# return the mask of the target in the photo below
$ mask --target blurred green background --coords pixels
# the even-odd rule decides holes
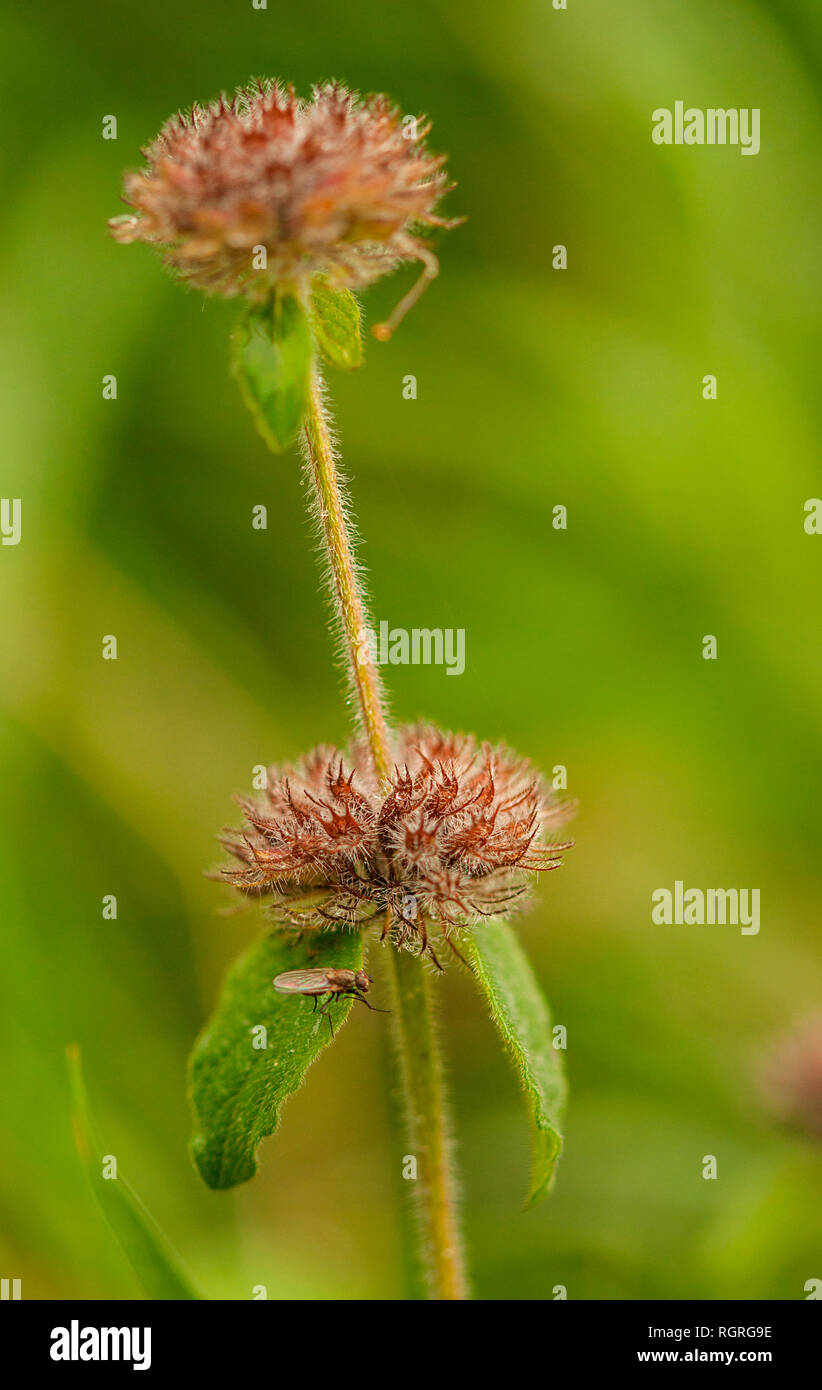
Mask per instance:
[[[778,1127],[761,1104],[755,1073],[773,1038],[819,1005],[821,654],[819,623],[821,540],[803,533],[804,501],[821,493],[819,372],[822,361],[822,14],[815,0],[571,0],[565,13],[535,0],[505,6],[453,0],[386,6],[364,1],[184,3],[69,1],[4,10],[0,64],[6,101],[1,295],[2,495],[23,499],[22,544],[3,548],[3,911],[0,1267],[29,1297],[134,1297],[139,1289],[91,1200],[71,1141],[63,1048],[78,1041],[103,1139],[209,1293],[217,1297],[371,1298],[403,1297],[382,1021],[362,1010],[308,1077],[251,1185],[230,1195],[206,1192],[187,1159],[186,1055],[233,956],[262,926],[254,911],[220,918],[223,891],[200,875],[219,860],[214,837],[256,764],[292,757],[319,739],[345,741],[349,726],[330,654],[296,451],[274,460],[255,433],[225,367],[234,307],[181,291],[144,247],[120,248],[105,235],[125,170],[172,110],[261,74],[389,91],[409,112],[429,112],[458,184],[448,206],[470,220],[441,241],[442,276],[388,346],[371,341],[364,370],[332,384],[379,620],[466,628],[468,668],[459,680],[436,668],[390,668],[394,712],[505,739],[549,770],[562,762],[581,805],[567,866],[548,880],[520,932],[567,1037],[571,1094],[565,1154],[552,1200],[523,1215],[528,1137],[517,1087],[469,980],[450,970],[441,994],[472,1274],[479,1297],[546,1299],[560,1283],[572,1298],[802,1298],[805,1280],[822,1276],[822,1153]],[[763,929],[751,938],[730,927],[653,927],[649,895],[678,878],[693,886],[760,887]],[[658,148],[649,139],[653,108],[685,104],[762,108],[762,150]],[[368,321],[382,319],[416,272],[408,268],[367,295]],[[118,896],[117,922],[101,920],[102,895]],[[568,245],[568,271],[551,270],[554,244]],[[719,660],[702,660],[702,635],[717,635]],[[120,659],[101,660],[101,639],[116,634]],[[718,401],[702,400],[704,374],[718,375]],[[269,530],[250,528],[257,503],[269,507]],[[119,119],[118,141],[100,138],[105,114]],[[118,376],[117,402],[100,395],[105,373]],[[718,1180],[702,1179],[702,1155],[717,1156]],[[418,400],[401,399],[405,374],[418,376]],[[568,507],[568,531],[551,528],[555,504]]]

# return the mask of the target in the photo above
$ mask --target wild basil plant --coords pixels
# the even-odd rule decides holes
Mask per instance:
[[[195,1165],[210,1188],[227,1189],[254,1177],[258,1144],[277,1127],[282,1105],[345,1022],[354,1002],[389,1004],[399,1087],[404,1098],[404,1131],[397,1137],[396,1162],[415,1158],[416,1254],[429,1297],[453,1300],[468,1296],[434,1000],[444,965],[470,970],[519,1073],[532,1119],[533,1163],[528,1206],[540,1201],[550,1188],[560,1148],[565,1086],[546,1003],[507,919],[525,905],[534,877],[558,867],[567,848],[556,836],[572,808],[556,801],[534,768],[508,749],[427,724],[396,727],[390,721],[369,630],[362,566],[355,556],[351,515],[329,414],[326,369],[351,371],[363,363],[358,292],[407,261],[422,266],[416,285],[374,334],[385,341],[439,269],[430,230],[458,225],[436,211],[450,187],[442,159],[426,149],[427,124],[402,114],[383,95],[363,99],[336,84],[317,87],[307,101],[270,81],[172,118],[145,152],[146,167],[125,177],[125,201],[133,211],[111,221],[112,234],[121,242],[145,241],[158,248],[175,276],[208,294],[238,298],[242,306],[232,345],[234,374],[258,430],[274,453],[300,442],[331,599],[335,640],[342,656],[357,722],[349,748],[320,744],[288,766],[270,767],[262,793],[238,799],[243,823],[222,836],[228,862],[218,876],[263,910],[261,939],[234,964],[213,1017],[195,1045],[190,1070]],[[382,1047],[384,1032],[374,1021],[373,1046]]]

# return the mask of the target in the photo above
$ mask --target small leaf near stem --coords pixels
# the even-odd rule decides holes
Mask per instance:
[[[248,1180],[256,1173],[255,1151],[263,1138],[276,1130],[283,1102],[299,1088],[308,1069],[333,1038],[328,1022],[307,997],[277,994],[271,982],[282,972],[303,968],[361,969],[363,958],[362,934],[355,932],[318,932],[295,945],[293,938],[275,931],[254,944],[231,968],[215,1013],[195,1045],[190,1062],[190,1092],[197,1125],[191,1151],[203,1180],[213,1189],[226,1189]],[[348,1017],[352,998],[342,995],[332,1004],[335,1034]]]
[[[343,370],[351,371],[359,367],[363,360],[363,348],[360,323],[361,319],[359,304],[350,290],[333,288],[325,276],[316,275],[313,282],[310,304],[310,320],[318,347],[327,361],[334,366]]]
[[[252,303],[246,308],[234,333],[232,343],[232,369],[259,432],[274,452],[282,452],[294,438],[304,415],[313,347],[309,323],[301,302],[292,294],[279,293],[263,304]]]
[[[76,1145],[94,1196],[109,1227],[133,1269],[148,1298],[156,1300],[198,1300],[203,1296],[196,1290],[163,1232],[124,1178],[119,1175],[104,1177],[104,1148],[95,1134],[87,1099],[79,1047],[73,1045],[67,1048],[66,1056],[72,1102],[72,1119]]]
[[[472,936],[469,951],[476,979],[483,992],[498,1030],[515,1066],[529,1107],[532,1126],[532,1172],[526,1209],[532,1208],[547,1196],[552,1186],[562,1145],[561,1125],[567,1096],[561,1050],[554,1049],[549,1009],[527,958],[511,928],[506,923],[487,921]]]

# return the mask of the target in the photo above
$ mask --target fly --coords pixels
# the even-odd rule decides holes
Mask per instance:
[[[336,969],[329,968],[289,971],[279,974],[273,982],[276,991],[286,994],[296,994],[314,998],[314,1010],[327,1017],[333,1038],[334,1030],[329,1011],[330,1005],[337,999],[349,996],[365,1004],[370,1010],[378,1012],[390,1012],[371,1005],[365,997],[372,980],[364,970]]]

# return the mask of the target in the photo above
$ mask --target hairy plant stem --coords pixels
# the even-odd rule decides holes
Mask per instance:
[[[381,789],[387,790],[391,767],[388,728],[382,704],[379,679],[370,650],[363,601],[350,539],[337,469],[335,452],[324,404],[322,383],[317,366],[312,365],[305,425],[308,457],[317,497],[320,521],[329,561],[342,634],[347,650],[347,662],[365,733]]]
[[[396,1057],[403,1091],[409,1156],[416,1158],[417,1177],[409,1183],[415,1198],[421,1262],[429,1297],[441,1300],[462,1300],[468,1296],[456,1206],[455,1184],[452,1170],[447,1105],[433,1008],[431,976],[419,958],[404,951],[390,951],[393,992],[393,1018]]]
[[[455,1188],[451,1167],[446,1097],[432,1008],[431,982],[420,958],[389,947],[386,954],[390,962],[394,1000],[393,1019],[397,1061],[407,1127],[407,1154],[417,1160],[417,1178],[410,1183],[416,1203],[421,1256],[429,1298],[456,1301],[467,1297],[456,1211]],[[380,681],[368,644],[364,602],[350,538],[319,369],[313,364],[304,426],[307,458],[316,493],[322,532],[328,557],[340,623],[363,728],[381,789],[388,787],[392,763],[389,730],[382,699]]]

